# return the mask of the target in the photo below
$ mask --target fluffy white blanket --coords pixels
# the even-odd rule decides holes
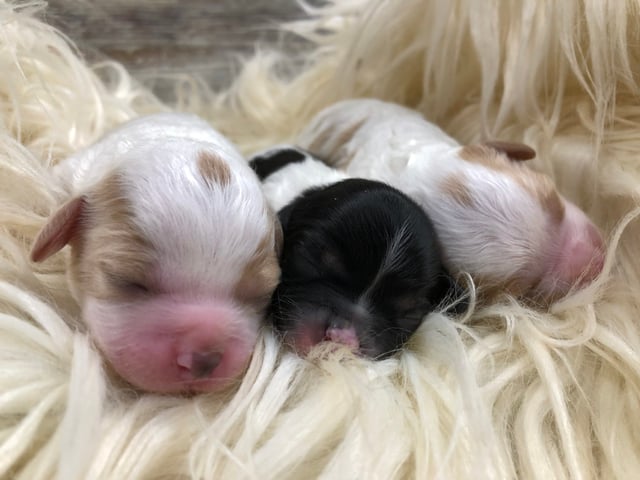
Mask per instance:
[[[216,94],[197,88],[197,82],[178,83],[181,102],[172,106],[163,105],[116,64],[86,65],[64,36],[40,20],[41,3],[0,3],[0,477],[22,479],[162,479],[453,478],[539,479],[640,478],[640,259],[638,195],[640,191],[640,10],[632,0],[609,2],[569,0],[529,0],[481,3],[470,0],[341,0],[310,13],[311,20],[288,26],[318,43],[301,74],[290,80],[277,74],[290,68],[287,59],[265,51],[248,60],[230,91]],[[582,207],[604,231],[610,248],[604,274],[589,288],[563,300],[545,312],[529,309],[506,297],[457,323],[441,315],[431,315],[401,356],[375,364],[338,352],[304,360],[282,350],[268,331],[263,335],[244,380],[230,393],[185,398],[144,395],[123,388],[104,373],[100,357],[77,321],[78,309],[70,297],[65,280],[65,253],[36,266],[27,261],[30,242],[63,195],[47,171],[52,164],[122,121],[143,113],[176,108],[202,114],[248,152],[290,139],[313,113],[339,98],[371,95],[416,107],[463,143],[489,136],[530,143],[540,153],[533,166],[552,175],[563,193]]]

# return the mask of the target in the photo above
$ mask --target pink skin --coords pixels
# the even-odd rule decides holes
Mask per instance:
[[[545,268],[542,280],[538,287],[540,291],[550,295],[554,293],[565,294],[573,287],[581,287],[586,285],[596,278],[601,272],[605,262],[605,246],[601,234],[584,213],[576,206],[569,202],[565,202],[565,216],[560,226],[557,236],[557,240],[552,245],[545,262]]]
[[[166,393],[184,391],[199,392],[222,388],[240,376],[249,362],[257,336],[259,318],[250,318],[227,301],[191,301],[161,296],[127,305],[115,305],[94,299],[88,300],[85,306],[85,316],[97,342],[118,374],[135,386],[146,390]]]
[[[360,348],[359,340],[356,332],[354,327],[345,328],[331,327],[327,329],[325,336],[325,340],[331,341],[342,344],[346,346],[355,351]]]
[[[316,345],[323,342],[331,342],[343,345],[354,351],[358,351],[360,347],[360,343],[355,329],[352,325],[347,327],[336,327],[334,326],[326,328],[323,324],[313,324],[312,319],[308,317],[291,335],[292,346],[300,355],[306,355]]]

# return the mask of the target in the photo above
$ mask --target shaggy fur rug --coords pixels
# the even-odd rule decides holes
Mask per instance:
[[[640,191],[640,8],[632,1],[529,0],[479,3],[471,0],[337,0],[317,10],[309,9],[309,20],[287,26],[317,44],[301,72],[293,77],[280,74],[291,69],[287,59],[274,52],[260,52],[248,60],[230,90],[215,94],[188,80],[177,82],[179,104],[164,105],[116,64],[87,65],[62,34],[41,21],[41,3],[0,3],[0,440],[0,477],[20,479],[278,479],[339,478],[545,479],[640,478],[640,259],[638,195]],[[140,114],[174,108],[200,113],[248,153],[291,138],[315,112],[339,98],[375,96],[416,107],[464,144],[489,137],[527,142],[539,152],[532,166],[553,176],[563,194],[583,208],[605,233],[609,250],[603,275],[589,287],[558,302],[547,311],[533,310],[506,296],[456,322],[440,314],[430,315],[401,356],[373,363],[339,351],[301,359],[281,348],[267,329],[262,336],[245,377],[229,392],[187,398],[144,394],[127,389],[109,376],[82,326],[65,281],[65,252],[35,266],[27,260],[31,240],[64,195],[49,173],[49,167],[115,125]]]

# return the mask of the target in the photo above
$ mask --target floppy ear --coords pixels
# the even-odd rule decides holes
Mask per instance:
[[[505,142],[495,140],[497,141],[488,141],[483,144],[505,154],[510,159],[516,161],[526,161],[535,158],[536,154],[534,149],[525,144],[512,142]]]
[[[49,219],[37,236],[31,248],[30,257],[32,261],[37,262],[43,261],[63,248],[78,233],[80,221],[83,213],[86,209],[87,203],[85,197],[81,196],[72,199],[59,208]]]

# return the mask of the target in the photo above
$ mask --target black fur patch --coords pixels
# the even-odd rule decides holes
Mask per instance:
[[[286,147],[279,149],[273,149],[251,158],[249,162],[250,167],[254,170],[261,181],[273,173],[292,163],[299,163],[310,157],[310,154],[304,150],[293,147]]]

